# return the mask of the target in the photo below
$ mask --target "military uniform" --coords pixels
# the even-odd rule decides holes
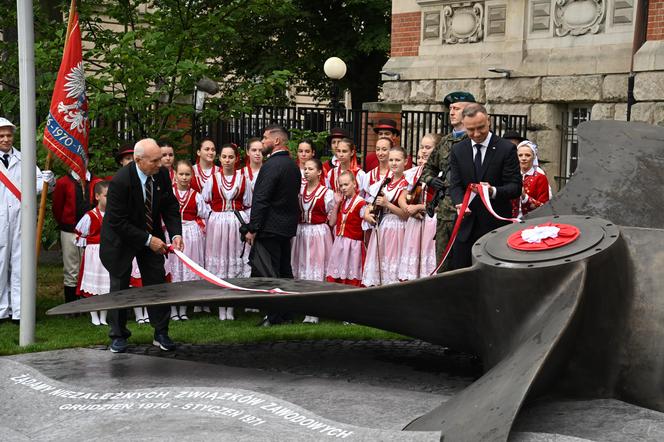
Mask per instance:
[[[441,171],[444,175],[448,170],[450,153],[452,145],[467,138],[466,132],[455,137],[453,132],[444,136],[434,149],[429,158],[424,166],[420,181],[429,184],[431,180],[437,177]],[[435,240],[436,244],[436,257],[438,263],[441,260],[446,246],[452,233],[454,222],[456,218],[456,210],[448,194],[438,205],[436,210],[437,220]],[[441,177],[445,182],[445,187],[449,186],[448,176]],[[439,271],[439,273],[449,269],[447,262]]]

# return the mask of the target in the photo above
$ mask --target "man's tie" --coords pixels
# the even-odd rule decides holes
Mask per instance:
[[[9,164],[9,155],[8,153],[4,153],[0,159],[2,161],[6,168],[8,168]]]
[[[473,146],[476,148],[476,152],[474,160],[475,176],[478,182],[481,180],[482,157],[481,152],[482,154],[481,148],[482,150],[482,145],[478,143]]]
[[[145,184],[145,210],[146,228],[148,233],[152,233],[153,229],[152,207],[153,193],[153,181],[152,177],[148,177]]]

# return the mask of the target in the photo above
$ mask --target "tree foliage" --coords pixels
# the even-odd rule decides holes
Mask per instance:
[[[205,76],[220,84],[220,93],[209,98],[201,119],[207,122],[248,111],[258,105],[287,105],[286,91],[290,84],[303,84],[323,99],[329,91],[329,83],[322,70],[323,63],[329,56],[339,56],[347,62],[348,73],[339,86],[352,89],[355,104],[376,100],[379,86],[379,71],[386,60],[389,47],[390,0],[156,0],[148,2],[135,0],[84,0],[79,3],[81,27],[86,41],[84,45],[91,119],[96,122],[90,137],[91,167],[100,174],[114,167],[110,150],[129,138],[169,136],[177,144],[185,144],[192,113],[192,92],[197,81]],[[36,115],[42,125],[47,112],[62,53],[69,0],[42,0],[35,3],[35,54],[37,90]],[[7,13],[0,17],[2,69],[0,73],[0,103],[3,114],[18,121],[18,74],[15,1],[0,0],[0,4]]]

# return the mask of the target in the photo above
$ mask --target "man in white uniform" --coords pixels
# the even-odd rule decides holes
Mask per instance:
[[[15,188],[13,192],[3,180],[0,180],[0,320],[11,318],[16,323],[20,318],[20,263],[21,245],[20,241],[21,231],[20,201],[15,192],[21,188],[21,153],[13,147],[15,126],[7,119],[0,117],[0,171],[10,182]],[[55,181],[53,173],[49,171],[41,172],[38,167],[36,171],[37,177],[36,182],[37,192],[41,193],[43,182],[49,182],[49,191],[52,191]]]

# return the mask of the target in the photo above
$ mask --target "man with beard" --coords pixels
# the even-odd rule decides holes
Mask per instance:
[[[270,277],[293,278],[291,263],[291,238],[295,236],[300,213],[298,198],[301,181],[301,172],[290,156],[288,148],[288,134],[282,126],[272,125],[265,128],[262,140],[264,154],[267,158],[255,183],[250,220],[245,238],[248,244],[252,246],[250,254],[251,277]],[[272,312],[267,315],[259,325],[269,326],[290,321],[292,316],[288,313]]]

